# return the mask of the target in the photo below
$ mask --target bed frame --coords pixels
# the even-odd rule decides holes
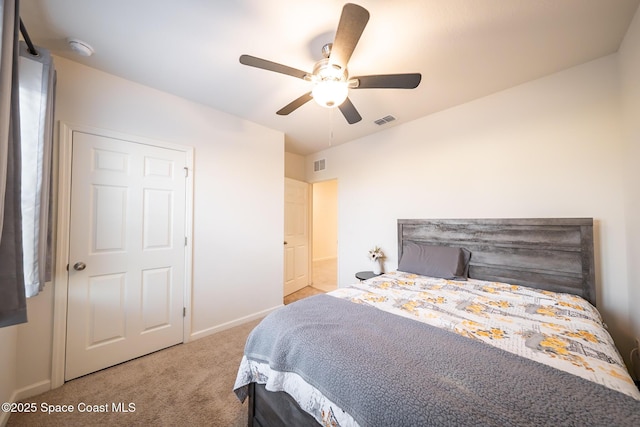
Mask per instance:
[[[397,223],[398,235],[398,261],[402,255],[404,241],[409,241],[426,244],[464,247],[472,252],[468,277],[483,280],[498,281],[542,289],[579,295],[595,305],[596,299],[593,236],[593,220],[589,218],[543,218],[539,219],[399,219]],[[296,402],[285,392],[267,392],[262,384],[250,384],[248,426],[316,425],[315,419],[300,409]]]

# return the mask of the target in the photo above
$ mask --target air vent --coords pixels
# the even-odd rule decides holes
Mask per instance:
[[[380,126],[390,122],[396,120],[395,116],[389,115],[385,116],[385,117],[375,120],[374,123]]]
[[[324,170],[326,166],[325,165],[325,159],[321,159],[314,162],[314,172],[316,172]]]

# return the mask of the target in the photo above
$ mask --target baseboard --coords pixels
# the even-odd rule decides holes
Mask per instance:
[[[24,400],[51,390],[51,380],[44,380],[37,383],[28,386],[18,390],[14,393],[16,401]]]
[[[228,322],[216,326],[192,333],[189,340],[190,341],[202,338],[231,328],[263,317],[283,306],[282,304],[272,308],[259,312]]]
[[[51,390],[51,380],[45,380],[40,382],[24,387],[18,390],[14,391],[8,403],[14,403],[19,401],[24,400]],[[10,412],[0,411],[0,426],[2,427],[6,426],[7,423],[11,414]]]

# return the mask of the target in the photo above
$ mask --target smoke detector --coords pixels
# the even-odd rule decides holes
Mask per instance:
[[[73,38],[69,38],[67,42],[72,51],[82,56],[88,57],[92,55],[94,52],[93,48],[87,43],[80,40]]]

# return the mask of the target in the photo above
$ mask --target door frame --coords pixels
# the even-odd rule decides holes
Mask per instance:
[[[191,334],[191,313],[193,234],[193,181],[194,149],[191,147],[104,129],[59,121],[59,145],[55,161],[58,167],[54,185],[57,205],[52,222],[55,226],[56,245],[53,276],[54,292],[51,389],[64,385],[67,319],[68,270],[70,238],[71,186],[73,131],[82,132],[147,145],[184,152],[186,156],[187,170],[185,197],[185,235],[187,240],[185,247],[185,271],[184,304],[186,312],[183,322],[183,343],[188,342]]]

